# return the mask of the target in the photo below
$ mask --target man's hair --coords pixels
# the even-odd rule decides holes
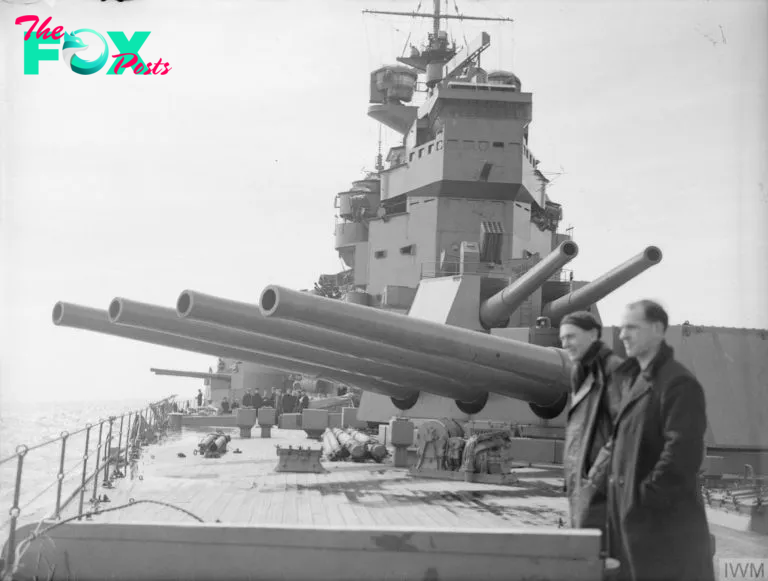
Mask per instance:
[[[598,339],[601,339],[602,329],[602,325],[593,314],[587,311],[578,311],[567,315],[561,320],[560,325],[571,324],[585,331],[596,330]]]
[[[654,301],[645,299],[628,304],[628,308],[639,308],[642,310],[645,320],[651,323],[659,322],[662,323],[663,329],[666,333],[668,326],[669,317],[665,309],[658,303]]]

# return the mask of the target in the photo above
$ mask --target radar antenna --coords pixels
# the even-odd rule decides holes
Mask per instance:
[[[391,11],[369,10],[363,10],[362,13],[389,15],[429,18],[433,19],[433,33],[436,37],[440,31],[440,23],[441,19],[471,20],[488,21],[513,22],[513,18],[495,17],[490,17],[470,16],[459,14],[455,15],[445,14],[441,14],[440,5],[440,0],[433,0],[433,13]]]
[[[490,36],[484,32],[472,43],[464,48],[463,52],[459,57],[455,58],[457,54],[455,43],[449,42],[447,33],[441,29],[441,20],[463,20],[509,22],[513,22],[513,18],[497,17],[467,16],[460,13],[454,14],[441,13],[440,0],[433,0],[433,13],[374,10],[362,10],[364,14],[373,14],[403,16],[414,18],[429,18],[433,20],[433,28],[432,33],[428,34],[428,41],[421,51],[412,46],[411,55],[396,58],[398,61],[419,71],[427,73],[427,87],[431,88],[442,80],[448,80],[455,77],[465,70],[474,62],[479,63],[479,56],[490,44]],[[443,74],[445,65],[449,66],[447,74]]]

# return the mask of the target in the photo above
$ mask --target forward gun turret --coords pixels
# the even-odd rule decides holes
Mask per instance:
[[[505,326],[509,316],[538,288],[555,273],[578,255],[578,247],[575,242],[568,240],[561,243],[555,250],[512,283],[482,303],[480,307],[480,320],[483,326],[487,329],[498,326]]]
[[[580,288],[545,305],[542,311],[542,316],[549,318],[553,326],[557,326],[562,318],[567,314],[584,309],[602,299],[649,268],[659,263],[662,259],[662,251],[655,246],[649,246],[642,252],[616,267],[602,276]]]

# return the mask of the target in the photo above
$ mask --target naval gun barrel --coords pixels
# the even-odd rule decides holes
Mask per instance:
[[[107,311],[65,302],[57,302],[53,308],[52,317],[54,325],[81,329],[161,346],[169,347],[210,356],[225,357],[254,363],[282,371],[307,374],[320,374],[329,380],[358,387],[397,399],[403,399],[415,396],[414,392],[403,386],[385,381],[379,381],[358,375],[343,372],[323,366],[314,366],[280,357],[257,353],[248,350],[235,348],[154,330],[115,324],[111,322]]]
[[[180,335],[191,338],[294,360],[310,365],[315,365],[379,379],[386,379],[400,385],[406,386],[416,391],[420,388],[426,391],[436,390],[440,393],[461,401],[473,401],[479,395],[476,391],[448,377],[398,364],[352,356],[347,353],[328,350],[325,345],[307,344],[269,335],[247,332],[228,327],[213,325],[179,317],[176,310],[116,297],[109,306],[110,320],[114,323]]]
[[[510,315],[538,288],[551,276],[578,255],[578,246],[575,242],[568,240],[563,242],[547,256],[509,285],[482,303],[480,307],[480,320],[483,326],[488,329],[507,321]]]
[[[562,318],[567,314],[584,309],[602,299],[649,268],[659,263],[662,259],[662,252],[657,246],[649,246],[640,253],[591,282],[582,287],[547,304],[542,311],[542,315],[549,318],[553,326],[557,326]]]
[[[265,334],[282,339],[305,344],[356,357],[360,367],[368,368],[364,361],[386,362],[409,370],[409,377],[417,378],[417,372],[428,372],[444,378],[440,385],[419,384],[423,391],[469,403],[474,401],[478,402],[492,392],[517,398],[521,390],[534,392],[547,391],[546,387],[537,379],[436,354],[404,348],[396,341],[392,343],[384,341],[379,336],[363,338],[347,330],[331,329],[290,320],[264,316],[257,305],[217,297],[191,290],[185,290],[179,296],[177,303],[177,313],[183,318],[258,334]],[[450,388],[456,382],[460,383],[469,393],[463,398],[457,398]]]
[[[507,384],[495,386],[493,391],[541,406],[551,406],[561,401],[570,384],[570,363],[561,350],[525,343],[470,330],[334,300],[273,285],[265,288],[260,299],[261,310],[265,317],[281,318],[344,332],[352,337],[370,340],[412,351],[412,356],[417,359],[424,354],[436,355],[482,369],[507,372]]]

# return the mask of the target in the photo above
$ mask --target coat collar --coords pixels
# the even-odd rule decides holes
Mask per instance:
[[[596,377],[602,374],[608,358],[613,352],[601,341],[597,339],[589,348],[584,355],[581,361],[572,367],[571,383],[574,394],[580,391],[583,384],[590,374]]]

